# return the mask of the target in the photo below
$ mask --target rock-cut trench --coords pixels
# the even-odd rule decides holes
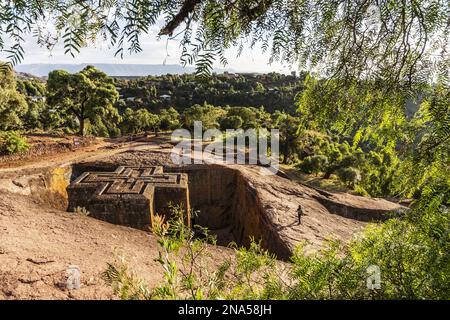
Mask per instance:
[[[251,236],[257,239],[262,239],[264,243],[270,243],[273,235],[267,230],[263,230],[260,220],[265,217],[255,191],[247,182],[241,173],[237,170],[217,165],[191,165],[180,167],[164,167],[164,172],[170,173],[175,172],[186,173],[188,177],[189,194],[190,206],[196,213],[192,223],[205,227],[213,234],[217,236],[217,244],[226,245],[231,242],[235,242],[240,245],[248,245]],[[90,163],[72,164],[71,181],[86,171],[103,172],[113,171],[118,166]]]
[[[367,221],[380,221],[390,216],[386,213],[405,208],[382,199],[371,199],[345,194],[330,193],[299,185],[286,179],[275,176],[270,180],[264,179],[258,182],[252,177],[251,179],[239,169],[218,165],[203,165],[168,166],[162,165],[165,173],[187,173],[188,181],[190,207],[198,213],[192,223],[208,228],[211,233],[216,235],[218,245],[226,245],[233,241],[239,245],[248,246],[251,237],[261,242],[264,248],[275,254],[282,260],[290,257],[297,242],[308,238],[318,246],[327,235],[334,235],[342,239],[349,238]],[[122,161],[114,162],[82,162],[59,166],[10,172],[0,176],[0,189],[30,197],[35,201],[62,210],[68,210],[67,186],[86,171],[103,172],[114,171]],[[306,212],[305,220],[300,224],[296,213],[300,205]]]

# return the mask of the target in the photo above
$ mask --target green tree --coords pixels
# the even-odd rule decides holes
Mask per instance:
[[[322,155],[316,155],[312,156],[308,156],[304,158],[300,165],[300,168],[303,172],[308,173],[312,173],[316,174],[320,172],[325,170],[325,169],[328,164],[328,159],[326,156]]]
[[[156,132],[160,125],[160,120],[159,116],[152,113],[145,109],[140,109],[136,111],[136,115],[137,121],[141,129],[146,130],[151,129]]]
[[[262,83],[258,82],[257,82],[255,87],[254,90],[256,93],[263,94],[265,91],[264,85]]]
[[[123,114],[122,115],[122,120],[121,125],[122,129],[122,133],[134,133],[138,132],[139,128],[139,123],[134,111],[130,108],[126,108]]]
[[[22,128],[23,123],[22,118],[28,111],[28,106],[24,97],[17,89],[14,74],[11,70],[7,69],[2,73],[0,73],[0,130],[14,130]]]
[[[450,162],[450,90],[441,79],[426,96],[408,129],[413,133],[412,138],[403,145],[404,152],[407,155],[403,157],[398,169],[400,173],[395,179],[396,193],[408,196],[421,194],[423,189],[430,184],[448,185]]]
[[[160,124],[160,128],[163,130],[172,130],[176,129],[180,127],[180,115],[177,110],[176,110],[172,107],[171,107],[167,109],[161,109],[159,114]]]
[[[243,129],[258,128],[259,124],[257,120],[257,114],[258,110],[256,108],[248,107],[230,107],[227,111],[227,116],[236,116],[240,117],[243,121],[242,125]]]
[[[219,128],[219,123],[221,119],[226,113],[222,108],[211,105],[205,103],[202,105],[197,104],[186,109],[183,113],[184,127],[193,129],[194,121],[198,121],[202,122],[202,127],[204,130],[216,128]]]
[[[137,133],[143,130],[153,129],[156,132],[160,125],[160,120],[159,116],[151,113],[145,109],[139,109],[135,111],[128,107],[122,115],[122,122],[121,124],[122,128],[122,132],[127,133]]]
[[[118,112],[114,105],[118,98],[118,93],[111,79],[106,74],[91,66],[89,66],[77,73],[73,74],[60,70],[52,71],[49,75],[47,82],[47,99],[49,104],[60,111],[71,113],[76,117],[79,123],[79,135],[85,135],[85,121],[88,120],[93,124],[101,127],[109,124],[119,117]]]
[[[282,157],[282,162],[288,164],[297,162],[299,159],[299,155],[303,152],[302,143],[302,136],[300,131],[299,133],[299,127],[300,119],[282,112],[276,112],[272,115],[273,121],[273,128],[279,128],[280,132],[280,154]]]
[[[42,81],[35,79],[27,79],[25,80],[18,80],[17,85],[18,91],[25,96],[28,105],[28,109],[26,113],[22,118],[23,122],[23,127],[28,130],[39,129],[44,129],[44,122],[49,122],[49,115],[47,111],[48,107],[45,101],[46,90],[45,85]]]
[[[243,123],[242,117],[235,115],[228,116],[228,115],[222,119],[220,123],[220,126],[222,130],[233,129],[239,129],[242,127]]]

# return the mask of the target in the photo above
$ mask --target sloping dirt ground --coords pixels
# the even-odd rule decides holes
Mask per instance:
[[[112,290],[101,277],[108,265],[118,257],[123,257],[134,272],[150,286],[154,286],[161,281],[163,271],[159,264],[154,261],[158,254],[155,236],[146,232],[107,223],[85,216],[43,207],[20,195],[4,193],[0,196],[0,299],[115,299]],[[77,290],[67,290],[66,283],[68,275],[67,270],[70,265],[77,265],[81,271],[81,288]],[[216,248],[212,253],[213,261],[222,261],[221,257],[231,253],[229,248]]]
[[[111,288],[102,280],[102,273],[107,269],[107,263],[114,262],[117,257],[123,257],[136,275],[151,287],[162,281],[162,269],[158,263],[154,261],[158,254],[155,236],[140,230],[114,225],[85,216],[71,213],[44,206],[23,195],[9,192],[3,189],[0,193],[0,299],[116,299]],[[129,143],[119,140],[110,142],[101,142],[86,148],[80,148],[72,152],[67,152],[40,157],[20,159],[6,163],[0,171],[4,177],[14,177],[19,171],[29,175],[41,168],[79,161],[83,159],[92,159],[139,148],[155,148],[147,144]],[[70,265],[79,266],[81,273],[81,288],[77,290],[67,290],[66,283],[68,275],[67,270]],[[213,261],[221,261],[220,257],[231,252],[228,248],[216,248],[212,251]]]
[[[12,194],[3,194],[0,198],[0,298],[7,299],[65,299],[72,298],[83,299],[112,298],[112,293],[101,278],[101,274],[106,268],[108,262],[112,262],[115,254],[125,253],[129,262],[139,271],[154,270],[159,266],[153,261],[156,256],[157,252],[154,236],[139,231],[102,222],[88,217],[50,209],[46,209],[31,203],[25,198]],[[70,291],[66,290],[67,270],[70,265],[77,265],[81,271],[81,289]],[[143,272],[139,274],[145,279],[153,283],[157,281],[157,272]]]
[[[0,191],[0,299],[107,299],[114,298],[111,288],[100,278],[108,262],[113,262],[116,256],[123,256],[136,274],[151,286],[159,282],[162,275],[162,268],[154,260],[157,256],[157,246],[155,237],[149,233],[125,227],[113,225],[78,214],[70,213],[43,206],[23,195]],[[265,223],[279,235],[282,243],[287,243],[290,251],[300,240],[309,240],[314,248],[318,248],[325,238],[337,238],[347,240],[359,232],[368,222],[347,217],[333,211],[333,205],[339,203],[352,210],[360,208],[395,210],[399,205],[380,199],[369,199],[336,193],[325,193],[277,176],[268,177],[261,175],[259,167],[249,166],[231,166],[245,177],[247,190],[254,191],[265,214]],[[111,163],[156,165],[168,163],[168,152],[156,151],[159,146],[127,144],[118,146],[111,144],[98,149],[65,154],[52,160],[52,165],[82,161],[102,161]],[[81,290],[66,290],[67,270],[70,265],[77,265],[81,271]],[[220,247],[212,250],[213,259],[211,263],[219,263],[230,251],[226,248]],[[50,165],[46,159],[37,163],[28,163],[20,168],[25,172],[32,172],[37,168]],[[7,177],[17,174],[18,167],[0,170]],[[299,224],[297,211],[300,204],[304,213]]]

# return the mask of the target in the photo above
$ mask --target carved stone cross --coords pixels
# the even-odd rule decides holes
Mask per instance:
[[[184,220],[186,224],[190,224],[189,208],[189,195],[187,173],[164,173],[162,167],[158,166],[138,167],[120,166],[113,172],[86,172],[81,175],[68,186],[69,211],[73,211],[78,207],[83,207],[87,209],[92,217],[112,223],[146,230],[153,225],[155,214],[161,215],[166,218],[171,214],[169,203],[182,206],[184,210]]]

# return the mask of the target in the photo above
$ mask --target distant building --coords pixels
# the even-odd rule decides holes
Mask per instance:
[[[238,77],[238,75],[234,73],[231,73],[227,71],[226,70],[223,74],[229,78],[234,78]]]
[[[45,101],[45,97],[41,96],[31,96],[31,100],[35,102],[41,101]]]
[[[137,98],[135,97],[127,97],[126,100],[129,101],[133,101]]]
[[[166,95],[161,95],[160,98],[166,100],[172,99],[171,98],[171,96],[169,95],[164,94]]]
[[[245,76],[253,78],[257,78],[259,74],[254,72],[250,72],[246,73],[241,73],[242,76]]]

